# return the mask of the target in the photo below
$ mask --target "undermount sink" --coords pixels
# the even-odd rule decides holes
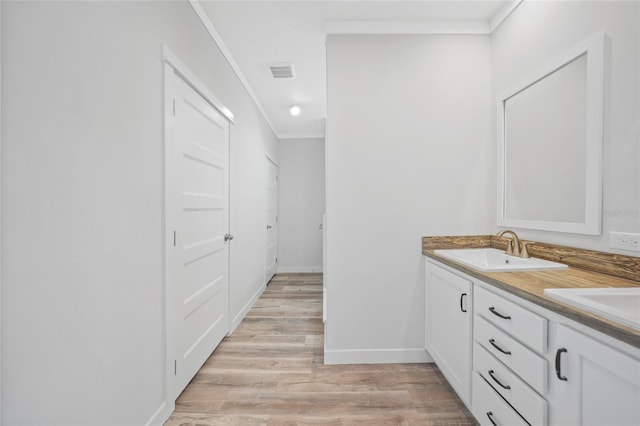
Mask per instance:
[[[570,305],[583,309],[595,314],[635,329],[640,331],[640,287],[631,287],[629,288],[560,288],[545,289],[544,294],[549,297]]]
[[[469,249],[454,249],[434,250],[435,254],[472,267],[481,271],[492,272],[527,271],[544,270],[567,269],[567,265],[536,258],[524,258],[508,255],[503,251],[491,248],[473,248]]]

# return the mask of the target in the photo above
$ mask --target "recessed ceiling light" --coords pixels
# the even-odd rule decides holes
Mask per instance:
[[[301,110],[299,106],[295,105],[292,105],[289,111],[292,116],[298,116],[301,112]]]

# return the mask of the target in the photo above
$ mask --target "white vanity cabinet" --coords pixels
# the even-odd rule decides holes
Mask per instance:
[[[481,425],[491,426],[522,425],[576,426],[580,425],[607,426],[640,426],[640,349],[613,338],[555,312],[426,257],[425,278],[425,346],[448,381]]]
[[[427,258],[425,264],[425,348],[433,358],[441,371],[450,384],[465,404],[470,405],[470,394],[472,350],[472,281],[466,276],[454,273],[450,270],[431,261]]]
[[[552,401],[552,423],[560,425],[640,425],[640,360],[622,352],[594,338],[561,324],[554,324],[554,331],[552,341],[552,355],[555,368],[552,375],[550,385]]]
[[[516,424],[546,425],[548,404],[546,399],[548,362],[546,356],[548,320],[528,310],[522,306],[478,285],[474,289],[474,326],[473,337],[475,342],[473,360],[474,379],[472,401],[472,413],[482,425],[501,425],[514,424],[514,418],[520,422]],[[479,398],[482,393],[495,394],[496,398]]]

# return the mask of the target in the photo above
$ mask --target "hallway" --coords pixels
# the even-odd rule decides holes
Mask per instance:
[[[244,426],[265,425],[474,425],[474,419],[451,389],[434,364],[403,364],[323,366],[322,281],[322,274],[281,274],[274,277],[263,294],[231,337],[225,339],[176,401],[176,410],[165,425],[240,425]]]

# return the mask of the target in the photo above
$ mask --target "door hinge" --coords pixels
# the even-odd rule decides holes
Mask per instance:
[[[175,116],[176,114],[176,102],[174,98],[172,102],[173,115]]]
[[[278,216],[275,217],[275,222],[278,222]]]
[[[174,360],[174,375],[177,375],[177,360]]]
[[[176,246],[177,242],[176,232],[174,229],[173,234],[173,243],[174,247]]]
[[[278,259],[276,256],[275,263],[278,263]]]

